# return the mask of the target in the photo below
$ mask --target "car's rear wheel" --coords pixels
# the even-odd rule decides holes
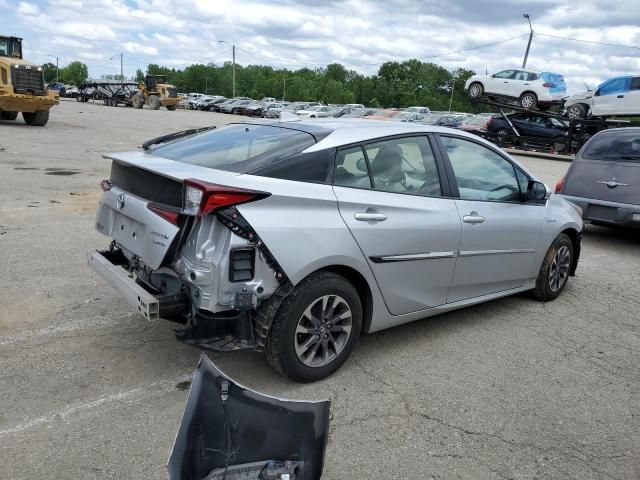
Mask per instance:
[[[538,275],[533,293],[534,298],[541,301],[551,301],[558,297],[565,287],[570,275],[574,252],[572,240],[565,234],[561,233],[556,238],[550,247],[545,257]]]
[[[574,104],[567,108],[566,116],[571,119],[580,119],[586,117],[587,111],[584,105],[580,104]]]
[[[271,327],[266,347],[266,356],[270,364],[279,372],[297,381],[310,382],[322,379],[336,372],[351,353],[360,334],[362,322],[362,305],[356,289],[344,277],[328,272],[320,272],[311,275],[296,286],[280,307]]]
[[[553,149],[557,152],[559,153],[564,152],[567,147],[567,142],[563,140],[555,140],[553,144]]]
[[[525,92],[520,96],[519,101],[520,106],[524,108],[531,109],[536,108],[538,101],[537,97],[534,93],[530,92]]]
[[[468,93],[471,98],[481,98],[484,92],[482,84],[476,82],[471,84],[469,88]]]

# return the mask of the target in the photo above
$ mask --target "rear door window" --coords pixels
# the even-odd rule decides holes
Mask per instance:
[[[370,189],[372,187],[367,162],[362,147],[358,146],[349,149],[341,150],[337,153],[336,160],[335,181],[335,185],[354,188]]]
[[[494,77],[504,79],[513,79],[515,75],[516,72],[513,70],[504,70],[506,71],[499,72],[494,75]]]
[[[442,194],[435,158],[427,137],[418,136],[388,140],[365,145],[365,147],[374,189],[382,191],[397,193],[406,193],[427,196],[438,196]]]

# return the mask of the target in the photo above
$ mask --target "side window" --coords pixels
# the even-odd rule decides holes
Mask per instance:
[[[406,193],[429,196],[440,196],[442,193],[435,159],[427,137],[417,136],[390,140],[366,145],[365,148],[369,162],[374,189],[382,191],[398,193]]]
[[[631,81],[630,91],[631,90],[640,90],[640,77],[634,77]]]
[[[537,74],[533,73],[528,73],[527,81],[534,81],[539,79],[539,76]]]
[[[465,139],[443,136],[441,138],[451,163],[459,190],[460,198],[464,200],[499,201],[506,202],[520,200],[520,187],[513,165],[499,154],[486,147]]]
[[[626,77],[622,78],[618,78],[610,80],[604,83],[599,89],[600,95],[608,95],[617,93],[621,93],[627,91],[629,87],[629,78]]]
[[[335,185],[347,187],[369,189],[371,188],[371,183],[368,171],[367,163],[365,159],[364,153],[361,147],[354,147],[347,149],[338,151],[336,158]]]
[[[524,81],[526,81],[528,76],[528,73],[523,71],[516,71],[515,80]]]
[[[495,74],[496,79],[497,78],[506,79],[513,79],[515,75],[515,71],[513,70],[506,70]]]

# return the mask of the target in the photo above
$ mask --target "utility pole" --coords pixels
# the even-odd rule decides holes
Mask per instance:
[[[123,68],[123,53],[120,53],[120,80],[123,81],[124,81]]]
[[[235,57],[235,50],[236,48],[234,43],[232,46],[233,65],[232,69],[233,85],[233,98],[235,98],[236,94],[236,79],[235,68],[236,64]]]
[[[59,60],[57,56],[56,57],[56,83],[59,83]]]
[[[530,33],[526,50],[522,66],[523,69],[526,68],[526,65],[534,32],[532,28],[531,22],[529,14],[522,14],[524,15],[522,16],[528,20],[530,29]]]
[[[452,78],[453,82],[451,89],[451,94],[450,99],[449,110],[447,111],[451,112],[452,107],[452,103],[454,92],[456,77],[454,77]]]
[[[287,100],[286,99],[286,76],[283,80],[283,101]]]
[[[228,45],[232,47],[232,98],[235,98],[236,94],[236,77],[235,72],[236,62],[236,58],[235,51],[236,53],[236,48],[235,44],[232,44],[224,40],[219,40],[218,43],[223,43]]]

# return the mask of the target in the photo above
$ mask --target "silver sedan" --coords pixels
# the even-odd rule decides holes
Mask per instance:
[[[455,130],[420,124],[336,119],[317,119],[263,124],[240,123],[209,131],[187,131],[146,142],[145,151],[112,154],[111,178],[105,180],[94,227],[111,241],[109,251],[89,253],[89,262],[98,273],[148,319],[164,318],[181,322],[180,340],[218,350],[249,348],[264,351],[273,368],[298,381],[316,381],[333,373],[345,362],[361,335],[524,291],[541,301],[555,300],[577,268],[583,226],[580,209],[555,194],[506,153],[478,137]]]

